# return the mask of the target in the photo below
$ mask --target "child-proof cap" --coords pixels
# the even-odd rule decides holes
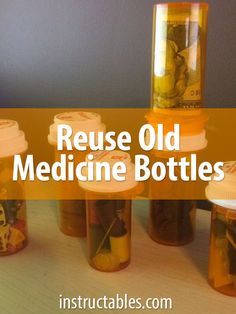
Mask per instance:
[[[222,169],[224,172],[225,176],[223,180],[221,181],[211,181],[206,188],[206,197],[213,203],[226,208],[236,210],[236,161],[228,161],[230,162],[225,162],[223,167]]]
[[[79,185],[84,189],[92,192],[105,193],[113,193],[127,191],[132,189],[136,187],[138,183],[135,180],[135,169],[134,165],[131,161],[130,155],[128,153],[117,150],[112,151],[93,152],[86,156],[86,161],[89,162],[89,161],[95,166],[96,162],[105,162],[109,163],[111,171],[113,165],[117,162],[122,162],[126,165],[125,181],[118,181],[113,178],[111,173],[111,181],[105,181],[105,174],[103,170],[102,175],[101,181],[97,181],[95,176],[94,181],[79,181]],[[85,168],[84,175],[86,176],[88,172],[88,168]],[[89,156],[90,155],[94,156],[91,162]],[[94,171],[96,169],[94,166]]]
[[[174,124],[178,124],[180,128],[180,153],[185,152],[195,152],[200,151],[206,148],[208,143],[206,136],[205,125],[208,119],[207,115],[202,110],[198,109],[185,108],[179,109],[160,109],[156,108],[156,109],[148,113],[146,116],[148,123],[152,125],[155,130],[158,123],[163,125],[164,136],[169,132],[174,130]],[[148,133],[145,139],[149,141]],[[154,152],[157,148],[157,140],[156,142]],[[164,151],[167,151],[166,147],[164,147]]]
[[[180,150],[176,151],[178,152],[183,153],[192,152],[196,152],[205,149],[207,146],[208,142],[206,138],[206,133],[204,129],[201,133],[193,135],[185,136],[180,136]],[[148,132],[145,137],[145,141],[148,142],[150,141],[150,135]],[[157,150],[158,150],[158,141],[156,136],[156,141],[154,147],[154,151]],[[168,150],[166,147],[164,142],[164,152],[168,152]]]
[[[72,129],[73,135],[80,131],[84,132],[88,134],[90,132],[105,132],[105,125],[102,123],[100,115],[96,113],[90,112],[76,111],[78,112],[67,112],[61,113],[55,116],[54,119],[54,123],[50,126],[49,131],[48,140],[50,144],[55,145],[57,144],[57,131],[58,125],[64,124],[65,125],[69,125]]]
[[[19,129],[19,125],[16,121],[4,119],[0,119],[0,158],[3,158],[12,156],[16,154],[20,154],[26,151],[28,147],[28,144],[25,138],[25,136],[24,132]]]
[[[202,150],[207,147],[208,142],[206,138],[206,132],[204,129],[201,133],[193,135],[185,136],[180,136],[180,152],[191,152],[198,151]]]

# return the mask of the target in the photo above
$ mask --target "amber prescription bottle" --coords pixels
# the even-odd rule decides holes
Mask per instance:
[[[26,205],[24,198],[24,189],[22,184],[18,182],[13,183],[12,178],[13,171],[14,155],[19,154],[23,156],[29,146],[25,138],[25,134],[20,130],[17,121],[0,119],[0,256],[13,254],[24,248],[27,244],[27,228]],[[13,193],[20,196],[19,199],[9,199],[8,195]]]
[[[231,162],[226,162],[223,168],[225,175],[224,181],[216,182],[211,181],[206,189],[206,196],[212,203],[211,230],[210,240],[209,271],[208,276],[210,285],[215,289],[220,292],[227,295],[236,297],[236,161]]]
[[[94,163],[98,162],[108,162],[111,166],[116,162],[121,161],[125,164],[127,169],[125,181],[119,182],[113,179],[109,182],[104,180],[100,181],[86,182],[79,182],[80,186],[86,191],[87,226],[88,256],[88,260],[90,265],[97,270],[107,272],[111,272],[118,271],[128,266],[130,262],[131,248],[131,214],[132,196],[135,192],[137,184],[135,181],[134,166],[131,162],[129,154],[117,150],[110,152],[92,153],[94,157]]]
[[[174,185],[168,177],[165,181],[158,183],[151,181],[150,185],[151,197],[155,196],[150,202],[150,211],[148,227],[148,233],[153,240],[164,245],[179,246],[187,244],[193,241],[195,233],[196,209],[196,201],[188,198],[188,194],[194,188],[195,182],[186,190],[186,183],[181,181]],[[168,127],[172,129],[172,123],[177,123],[181,126],[180,143],[180,150],[175,152],[152,150],[151,157],[152,162],[160,161],[166,164],[169,159],[174,157],[176,161],[183,157],[189,159],[190,155],[195,153],[197,156],[207,145],[206,134],[203,128],[205,116],[196,110],[176,111],[172,109],[170,110],[160,109],[153,114],[149,115],[148,120],[152,123],[158,123],[162,122],[168,132]],[[158,199],[158,195],[163,191],[167,191],[171,195],[175,194],[173,189],[179,189],[187,196],[183,199]],[[157,194],[155,189],[158,189]]]
[[[152,73],[151,82],[152,82],[151,97],[151,104],[153,108],[172,108],[201,107],[202,105],[206,51],[206,39],[207,27],[208,3],[184,3],[172,3],[158,4],[154,6],[153,27]]]
[[[57,128],[59,124],[68,125],[72,128],[73,135],[74,134],[79,131],[83,131],[87,134],[90,132],[105,132],[105,126],[101,121],[101,117],[97,113],[87,112],[77,111],[79,112],[65,112],[59,114],[54,117],[54,124],[51,124],[48,139],[49,143],[55,147],[54,151],[55,153],[55,161],[60,161],[60,155],[63,154],[67,155],[72,154],[74,159],[75,164],[77,164],[84,161],[89,149],[88,147],[85,151],[78,151],[75,149],[69,152],[66,148],[62,151],[57,151]],[[67,200],[63,199],[59,201],[59,226],[61,231],[65,234],[70,236],[79,237],[86,237],[86,215],[85,200]],[[65,182],[61,185],[61,189],[63,189],[62,195],[65,195],[66,191],[73,191],[74,195],[80,188],[76,180],[75,181]]]

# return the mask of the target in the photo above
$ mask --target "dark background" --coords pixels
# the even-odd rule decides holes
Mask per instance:
[[[70,107],[149,107],[152,22],[152,6],[159,1],[145,0],[0,0],[0,107],[10,107]],[[234,86],[236,45],[235,46],[236,12],[236,0],[210,0],[207,65],[205,105],[209,107],[235,107],[236,91]]]

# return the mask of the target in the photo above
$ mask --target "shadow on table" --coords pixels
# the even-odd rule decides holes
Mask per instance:
[[[197,218],[196,229],[196,235],[194,241],[184,246],[180,246],[179,248],[185,256],[186,256],[190,259],[198,271],[203,277],[207,279],[208,269],[208,262],[209,246],[210,224],[210,219],[207,229],[206,224],[202,224],[200,220]],[[147,229],[149,210],[149,201],[141,201],[135,201],[133,207],[133,215],[135,219],[146,233]]]
[[[137,200],[133,202],[133,217],[141,226],[145,231],[145,233],[147,229],[149,210],[149,201],[147,200]]]
[[[85,257],[87,258],[87,245],[86,238],[78,238],[78,241],[82,251]]]

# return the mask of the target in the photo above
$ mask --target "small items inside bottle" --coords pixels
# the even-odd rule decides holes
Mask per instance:
[[[10,157],[0,160],[0,256],[10,255],[15,253],[19,251],[25,247],[27,243],[27,232],[26,209],[26,203],[23,199],[24,193],[23,187],[19,182],[11,183],[11,177],[13,166],[13,158]],[[20,199],[7,199],[7,197],[13,189],[18,193]]]
[[[24,248],[27,242],[26,218],[25,215],[25,201],[17,200],[1,200],[0,203],[0,255],[9,255],[15,253]]]
[[[182,245],[188,243],[192,241],[194,237],[195,227],[195,212],[196,214],[195,202],[190,200],[152,200],[151,203],[150,216],[149,229],[149,233],[152,239],[157,242],[168,245]]]
[[[98,270],[107,272],[119,270],[127,266],[130,260],[130,219],[131,201],[125,200],[87,200],[88,208],[87,207],[88,219],[88,225],[87,227],[88,231],[89,257],[91,265]]]
[[[225,294],[232,295],[236,296],[236,213],[233,212],[218,206],[214,206],[215,210],[212,216],[212,232],[211,245],[210,268],[210,280],[212,283],[213,287]]]

